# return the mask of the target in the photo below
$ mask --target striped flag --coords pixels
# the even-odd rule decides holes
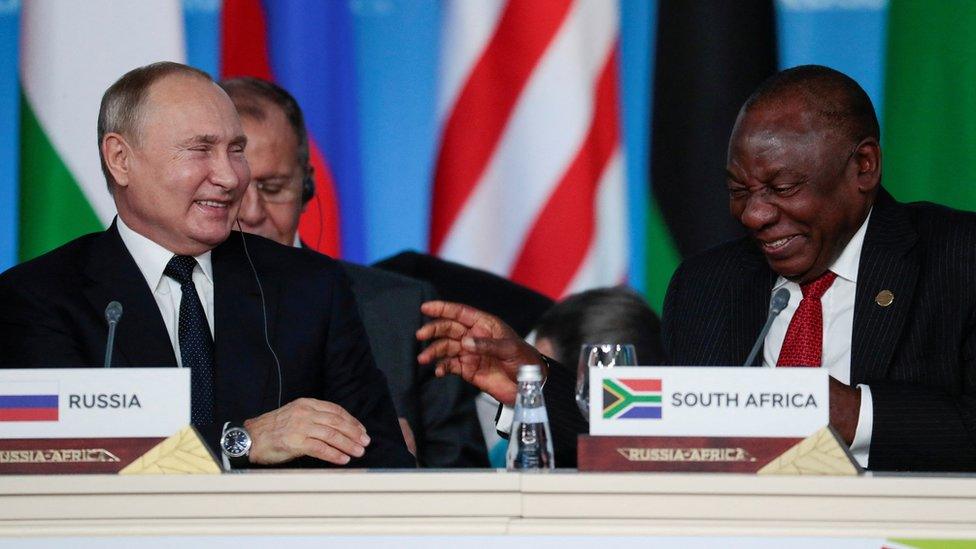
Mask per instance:
[[[310,161],[314,170],[316,194],[303,213],[299,223],[299,233],[306,244],[326,254],[363,262],[366,258],[365,233],[361,221],[364,217],[355,86],[352,15],[346,2],[310,0],[298,0],[287,2],[252,0],[226,0],[223,6],[221,26],[221,77],[252,76],[274,81],[289,91],[302,107],[309,136]]]
[[[603,419],[662,419],[662,383],[660,379],[604,379],[602,387],[603,393]]]
[[[59,421],[59,400],[58,387],[56,383],[22,382],[11,382],[5,384],[0,393],[0,421]]]
[[[618,102],[619,26],[617,2],[601,0],[449,0],[445,5],[438,113],[441,135],[436,161],[430,246],[436,255],[500,274],[555,298],[591,287],[624,282],[628,258],[626,191]]]
[[[20,258],[25,261],[83,234],[104,229],[115,214],[115,207],[100,169],[96,135],[96,122],[101,96],[109,85],[130,69],[156,61],[167,60],[183,62],[185,58],[182,14],[179,0],[145,0],[121,3],[110,0],[87,0],[83,2],[64,2],[56,0],[25,0],[22,8],[21,51],[22,113],[21,136],[21,193]]]

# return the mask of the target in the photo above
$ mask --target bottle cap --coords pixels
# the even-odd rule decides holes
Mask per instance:
[[[517,382],[542,382],[542,376],[541,367],[536,364],[528,364],[519,366],[517,377]]]

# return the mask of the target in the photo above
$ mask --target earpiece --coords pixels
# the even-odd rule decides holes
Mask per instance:
[[[261,301],[263,320],[264,337],[266,345],[272,356],[276,366],[278,378],[278,399],[277,397],[278,408],[282,407],[283,377],[282,370],[279,359],[270,342],[268,325],[267,308],[263,288],[255,266],[249,254],[244,233],[239,220],[237,220],[238,231],[241,237],[243,249],[247,260],[250,266],[258,287]]]
[[[301,199],[303,205],[308,203],[315,195],[314,169],[310,164],[306,169],[306,175],[302,182],[302,195]]]

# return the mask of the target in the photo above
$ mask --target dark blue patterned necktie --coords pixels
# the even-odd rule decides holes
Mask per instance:
[[[215,391],[214,374],[213,340],[201,302],[192,279],[192,272],[197,263],[195,258],[190,256],[173,256],[163,273],[180,283],[182,293],[179,311],[178,333],[182,366],[191,370],[191,421],[193,425],[206,425],[214,422],[214,395]]]

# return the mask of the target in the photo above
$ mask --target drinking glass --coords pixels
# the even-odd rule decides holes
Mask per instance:
[[[636,348],[631,344],[609,343],[583,344],[578,365],[578,372],[576,388],[576,402],[583,417],[589,420],[589,399],[590,395],[589,378],[589,369],[594,368],[612,368],[616,366],[637,366]]]

